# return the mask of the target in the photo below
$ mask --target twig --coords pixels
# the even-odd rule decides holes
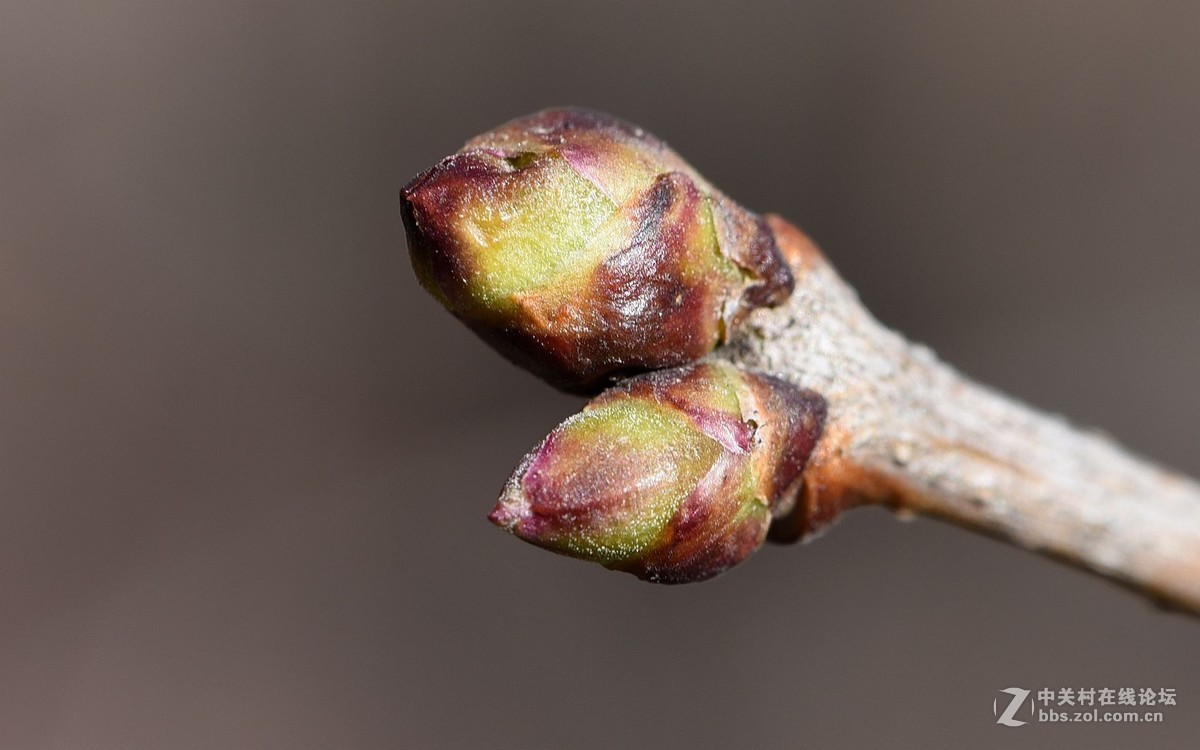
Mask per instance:
[[[844,508],[860,503],[874,503],[940,518],[1082,566],[1177,606],[1200,613],[1200,485],[1132,455],[1102,434],[1078,430],[1059,417],[1043,414],[963,377],[926,349],[879,325],[809,239],[781,218],[768,217],[780,247],[798,271],[796,290],[784,306],[753,311],[728,346],[716,354],[745,367],[775,374],[821,393],[829,403],[825,432],[805,471],[805,489],[790,521],[776,530],[776,536],[806,536],[818,530]]]
[[[1102,435],[1077,429],[964,378],[929,352],[877,323],[812,243],[782,218],[756,216],[726,197],[660,141],[634,126],[598,113],[567,109],[535,113],[485,134],[409,183],[400,197],[415,272],[439,301],[506,356],[561,388],[592,393],[632,372],[657,371],[613,387],[553,432],[517,469],[491,519],[532,543],[662,582],[701,581],[737,563],[768,538],[781,543],[811,537],[848,508],[867,503],[937,517],[1082,566],[1169,604],[1200,613],[1200,485],[1133,456]]]

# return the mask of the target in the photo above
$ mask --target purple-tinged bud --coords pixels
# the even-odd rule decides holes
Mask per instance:
[[[553,431],[518,467],[489,518],[524,540],[559,553],[591,561],[655,582],[680,583],[709,579],[745,559],[764,542],[771,520],[790,511],[800,489],[803,469],[820,436],[825,416],[825,399],[776,378],[744,372],[725,362],[706,362],[639,376],[606,391]]]
[[[719,192],[663,143],[644,131],[606,115],[577,109],[557,109],[516,120],[469,141],[463,149],[414,179],[401,193],[401,207],[413,266],[422,285],[453,313],[513,361],[565,390],[594,393],[615,379],[633,372],[675,366],[700,359],[724,340],[730,327],[753,307],[779,303],[790,294],[795,283],[766,222]]]

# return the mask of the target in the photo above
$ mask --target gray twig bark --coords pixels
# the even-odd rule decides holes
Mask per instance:
[[[1044,414],[965,378],[929,351],[879,324],[860,303],[857,296],[802,233],[781,219],[770,217],[778,242],[797,270],[797,290],[785,305],[753,312],[717,354],[745,367],[778,375],[822,394],[830,403],[826,432],[806,474],[804,533],[812,533],[844,507],[866,502],[937,517],[1082,566],[1175,606],[1200,613],[1200,485],[1129,453],[1104,435],[1076,428],[1060,417]]]

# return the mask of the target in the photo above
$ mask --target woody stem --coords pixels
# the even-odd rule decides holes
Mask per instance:
[[[785,220],[769,218],[778,243],[797,272],[797,290],[786,304],[752,313],[718,355],[750,369],[776,374],[824,395],[830,407],[825,432],[805,472],[805,490],[792,522],[800,536],[816,532],[842,509],[863,502],[936,517],[1081,566],[1174,606],[1200,613],[1200,485],[1131,454],[1105,436],[1073,427],[1060,417],[1044,414],[963,377],[926,349],[879,325],[811,242]]]

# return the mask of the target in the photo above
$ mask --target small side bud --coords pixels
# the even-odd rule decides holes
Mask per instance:
[[[710,362],[645,374],[604,392],[553,431],[518,467],[489,518],[524,540],[555,552],[599,563],[653,582],[680,583],[709,579],[743,560],[763,543],[772,519],[790,510],[801,485],[801,474],[823,428],[826,404],[821,396],[774,378],[744,372],[725,362]]]
[[[782,302],[795,284],[765,221],[717,191],[667,146],[645,132],[609,116],[577,109],[558,109],[516,120],[481,136],[412,181],[401,193],[401,209],[414,269],[423,286],[447,308],[510,359],[565,390],[594,393],[617,377],[645,370],[679,365],[700,359],[725,339],[728,329],[751,308]]]

